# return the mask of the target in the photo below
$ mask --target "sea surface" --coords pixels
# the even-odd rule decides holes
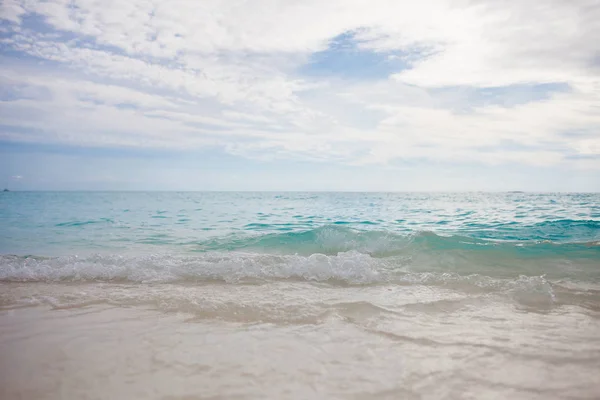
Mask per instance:
[[[600,388],[600,193],[385,193],[85,192],[0,192],[0,368],[0,398],[338,398],[342,399],[599,398]]]

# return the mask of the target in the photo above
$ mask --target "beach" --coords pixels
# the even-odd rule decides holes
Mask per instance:
[[[599,215],[597,195],[557,194],[323,194],[11,193],[2,200],[1,215],[4,225],[0,270],[0,399],[233,399],[320,399],[594,399],[600,391],[600,278]]]
[[[600,0],[565,1],[345,0],[314,1],[0,0],[0,400],[372,400],[600,400]]]
[[[306,283],[280,284],[238,287],[220,285],[182,288],[175,297],[142,301],[138,304],[90,301],[73,302],[80,292],[147,291],[143,288],[75,286],[57,288],[47,284],[34,288],[2,285],[2,293],[29,295],[34,290],[40,298],[60,291],[62,300],[38,306],[3,310],[0,314],[1,397],[5,399],[32,398],[48,399],[71,398],[153,398],[170,399],[291,398],[413,399],[428,398],[519,398],[536,399],[595,398],[600,389],[596,376],[600,368],[599,316],[568,307],[552,312],[515,311],[512,306],[495,304],[492,300],[464,300],[452,292],[436,293],[426,288],[357,288],[343,291],[319,288]]]

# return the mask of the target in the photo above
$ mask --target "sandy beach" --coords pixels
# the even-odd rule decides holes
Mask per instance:
[[[600,391],[597,377],[600,370],[600,320],[596,312],[570,312],[567,308],[552,311],[520,312],[511,306],[489,303],[473,308],[444,291],[428,294],[434,301],[424,304],[411,304],[409,299],[422,299],[428,291],[376,288],[337,289],[326,290],[307,283],[275,283],[243,286],[219,285],[180,289],[170,297],[104,301],[90,295],[118,291],[118,285],[2,284],[3,306],[0,315],[0,398],[5,399],[295,399],[318,398],[343,399],[568,399],[594,399]],[[6,298],[34,299],[28,307],[23,301],[7,304]],[[129,293],[141,293],[149,288],[128,286]],[[286,302],[285,313],[278,302]],[[174,301],[186,297],[188,303]],[[162,292],[175,289],[163,287]]]

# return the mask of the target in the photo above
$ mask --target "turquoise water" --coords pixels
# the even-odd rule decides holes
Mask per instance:
[[[407,280],[407,274],[456,274],[460,277],[479,276],[499,278],[529,276],[595,282],[600,278],[600,194],[506,193],[267,193],[58,192],[0,192],[0,277],[5,280],[84,279],[166,280],[191,279],[285,279],[292,278],[339,281],[353,283],[389,282]]]

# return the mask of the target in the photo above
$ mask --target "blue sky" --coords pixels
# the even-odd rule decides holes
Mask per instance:
[[[361,41],[358,36],[357,32],[345,32],[330,39],[325,49],[310,54],[308,62],[301,65],[298,70],[298,74],[312,77],[339,80],[359,80],[364,81],[385,79],[390,75],[409,68],[407,60],[408,55],[400,51],[376,51],[360,48]]]
[[[597,64],[600,6],[596,1],[499,4],[496,0],[474,4],[438,0],[407,4],[385,0],[365,2],[269,1],[243,2],[73,1],[60,0],[38,1],[5,0],[0,7],[0,182],[14,189],[69,190],[488,190],[600,191],[600,77]]]

